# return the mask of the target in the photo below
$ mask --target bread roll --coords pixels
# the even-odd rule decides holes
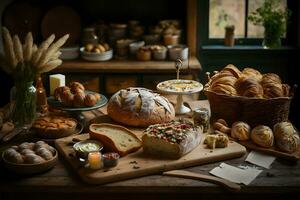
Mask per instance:
[[[260,82],[261,81],[263,76],[262,75],[258,70],[251,68],[244,68],[244,70],[242,72],[243,75],[247,77],[255,78],[256,79]]]
[[[237,93],[241,96],[258,98],[262,98],[263,96],[263,89],[258,80],[258,79],[252,77],[242,76],[243,77],[239,78],[235,85],[236,87]]]
[[[71,90],[72,93],[74,94],[80,91],[84,91],[85,89],[85,88],[81,83],[77,82],[71,82],[69,86]]]
[[[88,94],[85,96],[84,103],[86,106],[94,106],[97,102],[97,98],[92,94]]]
[[[256,126],[251,132],[251,138],[254,143],[262,147],[269,148],[273,146],[274,144],[274,136],[272,131],[268,126],[260,125],[258,126]]]
[[[74,95],[70,92],[72,91],[66,90],[68,91],[64,91],[60,96],[61,100],[63,105],[71,107],[72,106],[73,106]]]
[[[243,122],[236,122],[232,125],[231,132],[231,137],[241,141],[245,141],[250,139],[250,127],[247,123]]]
[[[291,153],[295,151],[299,148],[299,143],[300,141],[298,133],[296,131],[291,123],[287,122],[281,122],[276,124],[275,124],[273,129],[274,131],[275,142],[277,147],[282,151],[286,152]]]
[[[76,107],[81,107],[85,106],[85,98],[86,96],[84,92],[82,91],[83,92],[79,92],[74,95],[73,106]]]
[[[144,127],[154,124],[162,123],[170,121],[175,118],[175,113],[173,105],[164,97],[147,89],[143,88],[127,88],[119,91],[112,96],[108,103],[107,110],[108,114],[113,120],[121,123],[126,125]]]

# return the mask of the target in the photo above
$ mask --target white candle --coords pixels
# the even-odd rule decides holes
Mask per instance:
[[[88,155],[88,159],[89,167],[92,169],[98,169],[102,168],[102,157],[100,152],[90,152]]]
[[[54,95],[54,90],[59,87],[64,86],[65,86],[65,76],[61,74],[54,74],[49,76],[50,80],[50,95],[54,96],[52,95]]]

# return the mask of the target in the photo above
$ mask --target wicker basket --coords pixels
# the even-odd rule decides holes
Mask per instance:
[[[243,121],[248,123],[252,127],[259,125],[266,125],[272,127],[278,122],[286,121],[288,120],[290,105],[292,99],[296,88],[296,84],[291,90],[290,93],[290,97],[280,97],[271,99],[267,99],[251,98],[239,96],[232,96],[224,94],[219,94],[212,91],[210,89],[209,81],[204,88],[204,92],[209,101],[211,110],[212,121],[216,120],[220,118],[225,119],[229,125],[237,121]]]

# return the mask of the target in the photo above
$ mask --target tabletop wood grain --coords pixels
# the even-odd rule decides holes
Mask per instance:
[[[27,177],[23,177],[12,174],[5,169],[1,163],[0,168],[0,199],[12,199],[17,198],[18,194],[32,192],[30,199],[38,199],[41,193],[47,192],[46,196],[42,195],[44,199],[51,199],[55,193],[55,199],[58,193],[60,198],[69,198],[68,194],[72,194],[76,193],[76,195],[71,195],[73,199],[80,199],[87,195],[96,195],[105,194],[108,199],[131,199],[136,198],[151,199],[156,198],[156,195],[163,199],[166,197],[183,198],[191,195],[195,195],[203,197],[211,196],[221,199],[227,199],[232,194],[225,189],[217,185],[197,180],[164,176],[160,174],[148,176],[102,185],[90,185],[83,183],[71,169],[69,165],[60,157],[58,164],[51,170],[45,173]],[[250,184],[246,186],[242,185],[241,193],[234,195],[237,197],[243,197],[243,199],[252,199],[257,195],[265,199],[271,198],[274,199],[286,197],[300,193],[300,163],[276,159],[270,169],[264,169],[262,173]],[[197,173],[209,175],[209,171],[220,164],[222,162],[219,162],[188,168],[186,170]],[[226,163],[234,166],[245,165],[252,165],[245,162],[246,155],[240,158],[224,161]],[[89,120],[98,115],[102,115],[106,112],[105,107],[95,112],[88,112],[84,113]],[[208,101],[198,101],[189,104],[193,108],[203,106],[208,106]],[[122,195],[126,193],[126,198]]]

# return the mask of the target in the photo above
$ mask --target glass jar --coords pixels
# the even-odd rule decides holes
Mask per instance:
[[[30,126],[34,120],[36,116],[36,89],[33,85],[33,82],[27,82],[20,80],[17,82],[15,82],[15,86],[11,89],[10,99],[11,97],[11,105],[12,119],[16,127],[19,127]]]
[[[84,46],[88,44],[94,44],[94,45],[98,44],[98,36],[96,35],[95,28],[86,28],[83,30],[82,45]]]
[[[204,108],[197,108],[199,109],[195,109],[193,113],[193,117],[194,125],[197,126],[201,127],[203,131],[203,133],[207,132],[209,129],[210,122],[210,118],[208,109]]]

